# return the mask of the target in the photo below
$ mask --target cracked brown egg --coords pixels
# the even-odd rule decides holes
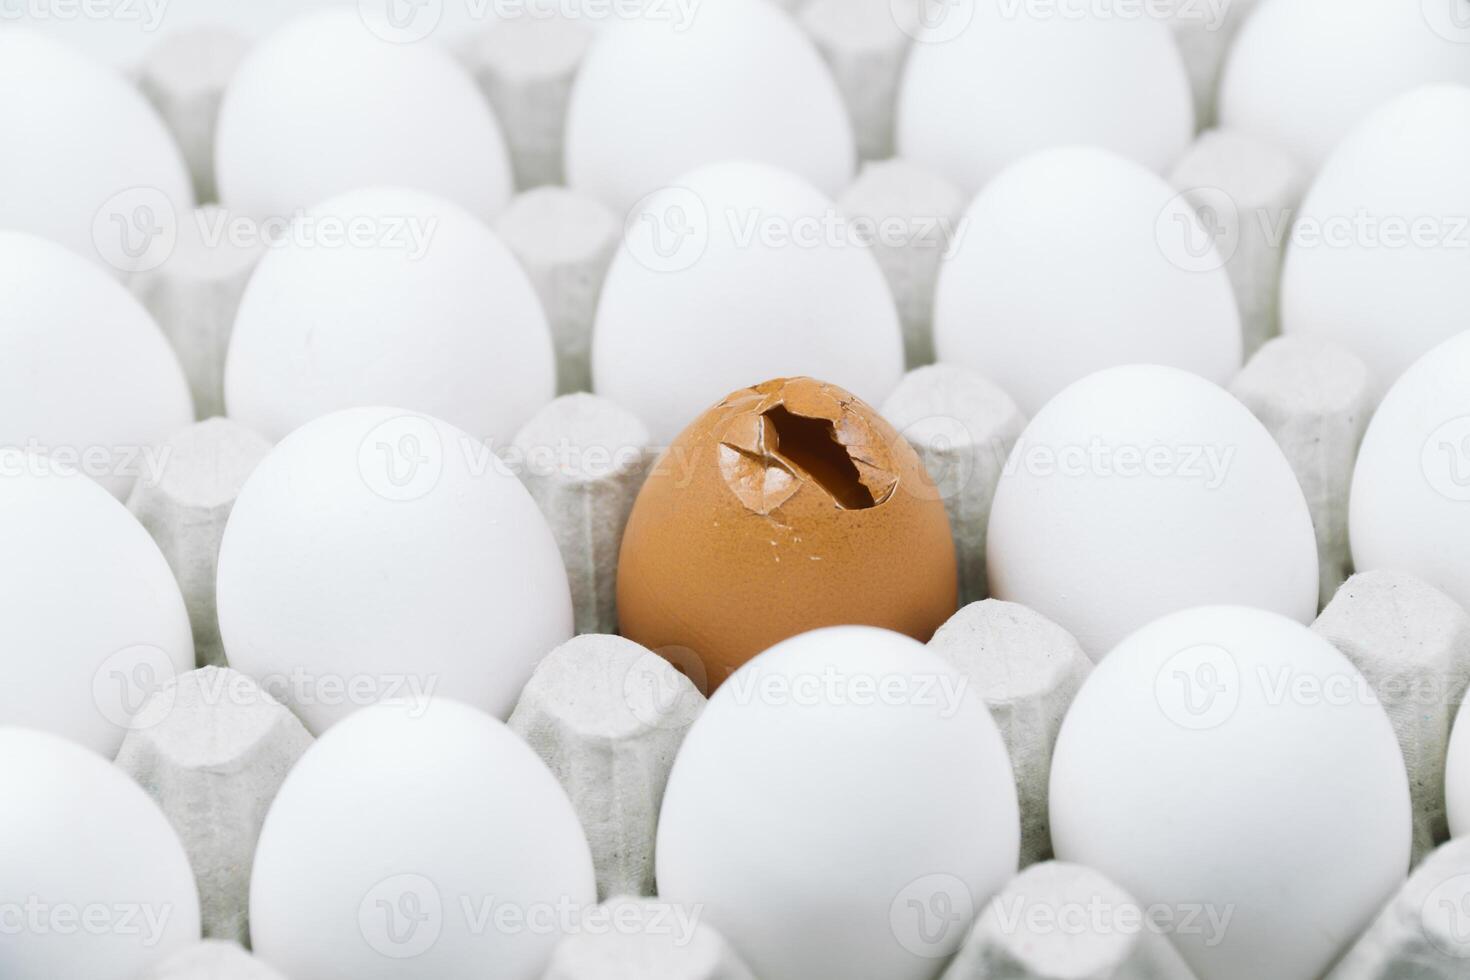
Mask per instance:
[[[635,503],[622,541],[617,588],[621,634],[664,655],[708,693],[750,658],[783,639],[819,627],[852,623],[883,627],[926,641],[954,610],[957,602],[956,563],[944,504],[914,450],[875,410],[843,389],[808,377],[771,380],[733,393],[689,425],[656,462]]]

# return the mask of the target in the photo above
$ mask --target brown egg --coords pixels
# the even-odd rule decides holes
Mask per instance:
[[[622,542],[616,591],[622,635],[661,653],[709,692],[740,665],[780,640],[814,628],[843,624],[873,624],[927,640],[955,609],[957,601],[956,563],[945,506],[914,450],[873,408],[839,387],[808,378],[777,379],[733,393],[686,428],[658,460],[634,505]]]

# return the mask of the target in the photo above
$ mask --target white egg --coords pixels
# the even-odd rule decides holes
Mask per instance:
[[[310,747],[288,775],[263,824],[251,878],[250,929],[255,955],[288,976],[326,980],[420,980],[537,980],[561,934],[577,928],[579,912],[597,901],[591,855],[573,807],[555,778],[529,747],[501,723],[463,704],[438,700],[372,707],[344,722]]]
[[[1454,837],[1470,836],[1470,700],[1466,700],[1458,711],[1452,732],[1446,764],[1446,796],[1450,834]]]
[[[229,30],[253,40],[264,35],[308,9],[342,5],[342,0],[252,0],[248,3],[171,3],[164,0],[119,0],[106,4],[60,4],[43,0],[12,0],[14,10],[42,11],[53,16],[31,18],[29,27],[73,45],[92,59],[115,66],[119,71],[131,72],[150,55],[162,36],[205,28]],[[392,0],[362,0],[361,7],[365,12],[372,6],[385,7]],[[484,0],[457,0],[465,4],[481,4]],[[107,16],[86,16],[94,11],[105,11]]]
[[[1184,65],[1168,26],[1155,16],[1093,16],[1068,4],[1018,4],[1013,0],[965,0],[930,11],[907,62],[897,102],[896,135],[899,154],[944,176],[964,190],[974,192],[1007,165],[1030,152],[1063,145],[1086,144],[1112,150],[1160,173],[1170,167],[1192,139],[1194,127],[1193,97]]]
[[[1449,594],[1463,605],[1470,606],[1470,490],[1470,332],[1461,333],[1434,348],[1405,371],[1383,399],[1364,436],[1354,473],[1349,506],[1349,531],[1354,564],[1359,572],[1386,567],[1414,573]]]
[[[569,186],[602,199],[621,215],[643,196],[664,187],[686,171],[727,160],[747,160],[780,166],[806,178],[833,197],[853,178],[856,152],[850,121],[830,72],[814,46],[788,14],[765,0],[695,0],[690,4],[655,3],[639,18],[611,25],[598,37],[579,70],[568,108],[566,131],[566,167]]]
[[[60,243],[92,261],[123,272],[144,268],[155,239],[172,229],[177,218],[193,207],[193,190],[180,152],[160,118],[140,93],[122,77],[36,32],[6,28],[0,31],[0,133],[4,133],[4,150],[0,157],[0,228],[33,233]]]
[[[93,980],[134,980],[151,966],[200,939],[200,904],[188,857],[160,807],[128,776],[93,752],[46,733],[16,726],[0,728],[0,769],[5,775],[5,792],[0,795],[0,865],[3,869],[5,928],[0,941],[0,974],[12,978],[66,977]]]
[[[251,0],[247,3],[203,2],[172,3],[165,0],[92,0],[82,3],[47,0],[9,0],[12,10],[41,11],[53,16],[31,19],[34,29],[74,44],[92,58],[112,64],[124,71],[133,71],[152,54],[162,36],[191,33],[200,30],[224,30],[254,43],[307,11],[354,6],[365,23],[382,38],[398,43],[433,43],[451,50],[472,39],[473,34],[492,28],[500,17],[535,16],[548,10],[567,9],[566,0],[515,0],[493,3],[488,0],[449,0],[404,4],[399,0]],[[584,17],[622,4],[593,4],[569,8]],[[88,15],[103,10],[108,16]]]
[[[294,710],[316,734],[359,707],[416,693],[446,694],[506,718],[537,662],[572,633],[571,601],[564,566],[550,530],[528,492],[481,441],[436,418],[380,407],[343,410],[309,422],[280,442],[256,468],[238,495],[220,546],[217,593],[221,635],[231,666],[253,677]]]
[[[1071,631],[1095,661],[1124,636],[1161,615],[1198,605],[1224,603],[1260,607],[1307,623],[1315,616],[1318,596],[1318,566],[1313,525],[1296,476],[1266,429],[1228,392],[1187,372],[1161,366],[1135,365],[1103,370],[1064,389],[1031,420],[1006,462],[996,493],[987,534],[987,568],[993,596],[1027,605]]]
[[[152,538],[127,510],[90,479],[62,467],[48,457],[0,450],[0,553],[8,556],[0,570],[0,613],[11,637],[0,651],[0,724],[23,725],[59,734],[112,758],[143,701],[176,674],[194,668],[194,650],[189,620],[175,577]]]
[[[555,392],[555,368],[551,334],[537,295],[515,256],[488,227],[458,206],[419,192],[394,189],[364,189],[338,196],[310,210],[259,264],[242,298],[230,344],[224,381],[230,416],[275,440],[318,415],[355,405],[392,404],[432,414],[481,437],[505,443]],[[365,228],[361,238],[331,245],[325,237],[332,228]]]
[[[668,442],[701,412],[732,391],[773,377],[809,375],[843,387],[872,404],[880,404],[904,373],[902,334],[892,296],[870,248],[856,242],[835,204],[799,177],[763,165],[734,163],[701,168],[645,202],[629,220],[623,244],[612,262],[599,302],[592,342],[594,389],[639,415],[657,441]]]
[[[1222,124],[1256,136],[1291,152],[1309,172],[1314,171],[1357,122],[1378,105],[1417,86],[1433,82],[1470,82],[1470,6],[1463,0],[1266,0],[1248,17],[1232,47],[1221,82],[1220,109]]]
[[[724,934],[763,980],[841,977],[851,980],[925,980],[938,974],[983,905],[1017,870],[1020,818],[1005,744],[983,703],[963,677],[913,639],[879,629],[851,626],[818,630],[781,642],[742,667],[720,686],[688,734],[669,778],[659,822],[656,864],[661,899],[702,910],[704,920]]]
[[[0,231],[0,380],[0,445],[44,453],[93,477],[117,497],[125,497],[137,479],[167,462],[159,456],[164,439],[193,420],[191,398],[183,372],[165,337],[143,306],[116,279],[57,244],[26,234]]]
[[[1426,350],[1470,325],[1470,169],[1470,88],[1454,85],[1420,87],[1373,112],[1334,150],[1297,213],[1282,280],[1282,319],[1284,331],[1320,335],[1351,348],[1374,370],[1381,391]]]
[[[221,199],[229,208],[254,216],[287,215],[348,190],[366,186],[397,185],[414,187],[456,202],[486,221],[500,211],[513,191],[510,164],[500,128],[488,103],[470,76],[439,46],[429,43],[395,43],[374,33],[354,9],[335,9],[303,16],[256,46],[234,74],[220,109],[216,141],[216,167]]]
[[[1226,384],[1239,369],[1242,355],[1241,327],[1236,302],[1222,258],[1191,207],[1157,175],[1115,154],[1091,148],[1063,148],[1034,154],[1004,170],[977,196],[959,229],[954,250],[943,262],[936,297],[934,330],[938,358],[977,369],[1006,390],[1029,415],[1067,385],[1099,369],[1129,363],[1160,363],[1193,371],[1214,382]]]
[[[1403,881],[1409,862],[1411,826],[1407,775],[1393,728],[1364,678],[1333,646],[1305,627],[1273,613],[1240,607],[1203,607],[1172,614],[1141,629],[1119,644],[1087,679],[1063,723],[1053,761],[1050,789],[1051,830],[1058,859],[1085,864],[1110,876],[1171,927],[1171,937],[1200,980],[1315,980],[1360,933]]]

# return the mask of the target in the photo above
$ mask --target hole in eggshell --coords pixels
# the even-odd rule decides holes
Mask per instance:
[[[782,457],[798,468],[813,482],[827,492],[841,508],[851,510],[866,509],[876,505],[871,491],[862,481],[857,467],[845,447],[838,441],[833,423],[829,420],[795,415],[783,405],[778,405],[763,413],[776,433],[777,445],[773,448]]]

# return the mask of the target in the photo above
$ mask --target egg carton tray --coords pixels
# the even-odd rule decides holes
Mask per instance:
[[[565,106],[590,38],[585,25],[527,17],[458,50],[503,124],[518,193],[494,225],[531,279],[556,341],[557,397],[501,448],[547,519],[568,572],[577,636],[542,659],[509,714],[509,725],[548,767],[570,799],[589,845],[606,927],[566,936],[553,951],[544,980],[753,980],[751,968],[711,923],[656,896],[655,837],[665,784],[686,734],[705,708],[710,667],[685,650],[650,650],[617,635],[616,563],[624,526],[662,443],[628,407],[590,393],[590,336],[601,284],[625,231],[617,214],[563,184]],[[1301,202],[1305,177],[1285,152],[1240,132],[1206,128],[1167,176],[1180,200],[1233,246],[1224,263],[1240,313],[1247,364],[1229,388],[1274,437],[1301,484],[1315,525],[1321,611],[1311,629],[1341,652],[1379,693],[1405,757],[1413,807],[1413,873],[1327,974],[1328,980],[1470,977],[1470,839],[1449,840],[1444,784],[1451,725],[1470,669],[1470,615],[1441,591],[1405,572],[1350,573],[1346,508],[1355,457],[1377,395],[1366,364],[1331,342],[1277,334],[1282,245],[1268,231]],[[979,691],[999,729],[1013,770],[1021,820],[1019,873],[978,909],[944,881],[917,881],[887,903],[891,939],[945,980],[1180,980],[1193,976],[1149,908],[1099,870],[1054,859],[1047,799],[1053,752],[1064,717],[1094,665],[1070,633],[1028,607],[987,598],[986,533],[995,487],[1028,419],[1008,392],[973,372],[933,361],[932,316],[941,250],[924,247],[874,247],[902,323],[908,374],[879,410],[917,451],[946,507],[957,555],[960,608],[927,644]],[[219,544],[237,495],[272,443],[223,413],[224,357],[243,291],[264,249],[211,247],[199,235],[224,213],[209,202],[181,220],[169,260],[126,277],[179,354],[201,420],[168,440],[169,467],[135,484],[126,503],[157,543],[182,587],[199,665],[148,695],[115,760],[158,803],[183,842],[199,889],[204,941],[151,968],[140,980],[288,980],[249,953],[250,873],[263,821],[290,771],[314,739],[287,701],[229,666],[215,601]],[[958,223],[966,197],[937,174],[893,158],[895,90],[910,46],[883,5],[807,0],[789,4],[829,65],[851,117],[864,167],[838,200],[843,213],[873,221]],[[135,79],[181,145],[199,201],[216,197],[213,136],[223,90],[249,45],[229,32],[192,28],[167,37],[139,67]],[[1209,124],[1222,62],[1239,18],[1223,31],[1193,19],[1175,23],[1202,127]],[[411,961],[414,938],[364,927],[360,939],[387,957]],[[1204,907],[1171,926],[1205,935],[1228,926]],[[1412,692],[1441,692],[1429,705]]]
[[[946,891],[894,897],[891,925],[897,941],[938,962],[958,948],[944,977],[1188,977],[1188,969],[1159,929],[1116,927],[1117,917],[1150,913],[1117,884],[1093,869],[1052,860],[1047,801],[1052,751],[1071,701],[1092,671],[1092,661],[1070,633],[1023,605],[984,598],[984,520],[1008,445],[1022,427],[1014,403],[977,377],[936,365],[912,372],[886,409],[896,421],[918,412],[964,423],[908,437],[931,468],[950,508],[966,603],[934,636],[928,646],[968,678],[990,709],[1009,752],[1021,815],[1021,872],[975,919],[949,917]],[[580,634],[540,662],[508,721],[545,762],[569,795],[591,848],[599,897],[628,927],[568,936],[557,950],[547,977],[745,977],[751,974],[714,928],[694,917],[680,930],[677,910],[656,898],[655,834],[664,785],[687,730],[704,708],[702,663],[614,636],[617,538],[644,478],[648,451],[594,474],[551,468],[526,481],[554,530],[571,574]],[[117,761],[158,801],[183,839],[199,884],[207,943],[182,955],[157,976],[274,976],[232,943],[248,943],[249,878],[255,838],[279,786],[312,739],[292,712],[227,665],[214,620],[213,558],[234,496],[268,446],[226,419],[211,419],[176,435],[166,482],[140,481],[129,504],[163,547],[184,586],[206,666],[178,678],[126,736]],[[1376,571],[1355,575],[1335,589],[1313,628],[1380,689],[1405,754],[1413,795],[1415,873],[1336,968],[1332,978],[1393,977],[1410,968],[1458,977],[1466,950],[1451,892],[1470,872],[1470,841],[1448,842],[1443,773],[1456,696],[1427,707],[1413,691],[1461,689],[1470,659],[1470,616],[1444,594],[1405,572]],[[1295,343],[1268,343],[1242,374],[1237,390],[1283,438],[1280,445],[1302,472],[1316,475],[1321,506],[1343,507],[1362,396],[1362,365]],[[597,396],[573,393],[552,403],[525,428],[522,448],[608,445],[609,435],[638,429],[627,413]],[[1344,542],[1329,535],[1320,539],[1323,567],[1340,573],[1347,565]],[[1063,927],[1067,914],[1109,909],[1108,924]],[[1015,920],[1016,903],[1043,915]]]

